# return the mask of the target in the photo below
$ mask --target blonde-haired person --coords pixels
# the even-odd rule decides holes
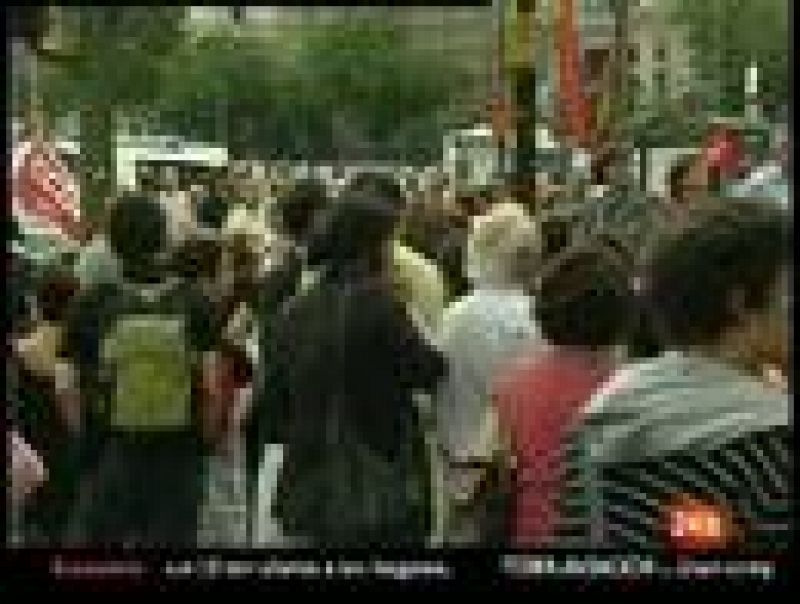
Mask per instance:
[[[496,449],[491,403],[491,386],[497,371],[519,356],[536,354],[541,345],[539,330],[533,319],[533,301],[524,288],[530,274],[539,267],[540,242],[536,225],[519,204],[504,202],[494,206],[487,214],[473,218],[466,254],[466,268],[473,290],[453,303],[445,312],[436,342],[449,361],[448,378],[438,393],[437,416],[439,446],[443,476],[440,526],[444,539],[451,542],[468,542],[481,539],[482,527],[471,526],[473,518],[458,520],[450,513],[456,509],[459,499],[467,496],[477,476],[463,467],[490,461]]]

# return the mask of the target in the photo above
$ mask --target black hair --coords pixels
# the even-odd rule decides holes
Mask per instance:
[[[218,270],[221,251],[219,243],[213,239],[207,238],[195,237],[187,240],[177,249],[173,259],[175,272],[188,281],[194,281],[201,278],[208,279],[213,278]]]
[[[540,220],[540,229],[542,245],[542,257],[544,263],[560,255],[569,245],[571,241],[572,223],[568,217],[559,215],[553,213]]]
[[[346,190],[353,193],[357,192],[370,196],[377,197],[394,206],[397,211],[402,211],[406,205],[406,198],[402,188],[395,178],[384,174],[366,171],[359,174],[347,185]]]
[[[587,347],[594,349],[610,346],[621,341],[630,328],[631,312],[633,301],[630,285],[630,273],[624,259],[604,241],[592,241],[575,248],[566,250],[543,269],[536,293],[535,316],[545,338],[556,345]]]
[[[289,191],[278,199],[276,204],[281,230],[287,235],[297,241],[303,241],[308,237],[318,215],[329,207],[329,195],[325,184],[315,179],[306,179],[296,183]]]
[[[326,265],[330,267],[341,267],[365,260],[380,261],[382,248],[391,238],[394,232],[396,213],[396,208],[387,200],[375,197],[362,190],[349,191],[338,200],[321,229],[314,236],[309,245],[308,262],[313,265]]]
[[[53,322],[58,322],[65,319],[69,302],[79,289],[78,281],[75,276],[65,269],[57,268],[51,268],[42,275],[37,284],[36,291],[37,301],[43,320]]]
[[[750,200],[726,199],[717,204],[698,207],[692,213],[683,229],[657,245],[648,266],[645,293],[666,338],[674,345],[688,346],[711,343],[739,318],[737,313],[743,309],[734,309],[731,297],[737,291],[742,294],[745,310],[757,310],[768,304],[769,290],[781,268],[791,263],[791,224],[787,213],[771,204]]]
[[[7,252],[7,278],[6,315],[8,332],[14,334],[26,331],[33,315],[31,302],[32,294],[30,285],[33,274],[33,269],[30,262],[21,255]]]
[[[150,197],[137,193],[125,193],[118,198],[111,210],[108,219],[108,236],[111,247],[120,258],[125,269],[140,270],[150,267],[157,255],[165,250],[168,242],[167,219],[165,211],[159,203]]]
[[[216,191],[212,191],[203,196],[196,208],[197,221],[201,225],[214,230],[220,230],[223,226],[227,217],[229,210],[228,202],[223,195]]]
[[[669,172],[668,177],[668,192],[671,197],[679,200],[683,196],[684,181],[693,165],[697,159],[695,155],[687,155],[681,157],[674,163]]]

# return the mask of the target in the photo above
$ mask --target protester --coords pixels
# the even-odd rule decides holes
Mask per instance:
[[[330,209],[330,200],[326,189],[323,184],[311,179],[296,183],[275,200],[275,236],[270,250],[269,269],[260,279],[257,295],[253,301],[254,312],[259,328],[257,370],[254,376],[252,410],[249,420],[245,425],[246,438],[249,499],[251,503],[256,496],[254,489],[265,446],[273,442],[271,431],[274,420],[274,409],[272,405],[272,384],[264,377],[276,360],[270,357],[273,347],[275,323],[281,306],[315,280],[315,274],[307,262],[307,245],[321,214]]]
[[[423,256],[437,267],[442,276],[445,296],[447,302],[465,293],[469,284],[464,271],[464,251],[468,221],[459,208],[443,184],[430,188],[417,198],[411,201],[401,226],[400,241]]]
[[[76,208],[60,208],[34,162],[15,170],[14,208],[7,394],[11,530],[22,545],[107,544],[178,546],[247,546],[256,543],[246,529],[268,520],[291,546],[477,545],[534,547],[711,548],[785,545],[788,532],[789,395],[793,378],[786,331],[790,306],[787,147],[720,196],[723,180],[742,173],[742,143],[728,126],[714,130],[701,151],[680,157],[669,172],[666,200],[652,200],[614,176],[615,157],[602,150],[573,185],[552,191],[530,172],[489,192],[453,195],[447,177],[415,196],[393,175],[368,169],[336,182],[336,195],[317,179],[272,181],[231,168],[194,170],[187,179],[143,179],[140,191],[109,199],[100,221],[39,227]],[[681,520],[699,510],[720,530],[703,532]],[[64,177],[50,147],[37,154]]]
[[[454,507],[454,499],[459,496],[459,483],[465,480],[463,467],[474,463],[491,461],[496,441],[491,427],[494,423],[491,417],[491,384],[497,370],[524,350],[534,355],[541,342],[538,328],[533,318],[534,300],[524,291],[531,274],[539,267],[540,243],[535,225],[520,206],[511,203],[494,206],[488,215],[475,218],[467,251],[467,271],[473,286],[472,292],[456,301],[445,312],[437,342],[448,359],[449,374],[439,393],[436,407],[448,495],[449,509]],[[480,534],[471,536],[450,534],[451,539],[480,539]],[[459,532],[454,526],[446,530]]]
[[[442,272],[434,261],[424,255],[421,250],[409,245],[407,240],[403,235],[403,227],[409,216],[409,210],[405,194],[400,186],[393,178],[370,172],[362,172],[345,187],[341,195],[345,197],[350,194],[373,195],[387,200],[397,211],[397,227],[391,255],[393,281],[397,298],[403,302],[418,326],[431,336],[437,330],[446,302],[446,286]]]
[[[549,347],[537,355],[524,354],[496,379],[494,398],[501,434],[516,462],[514,468],[512,520],[510,524],[510,543],[516,546],[544,547],[557,545],[558,505],[564,480],[563,449],[566,436],[578,425],[584,407],[595,390],[609,375],[624,353],[624,343],[630,327],[629,266],[624,258],[604,240],[594,240],[567,249],[543,267],[539,285],[531,287],[536,293],[536,303],[533,314]]]
[[[206,185],[194,204],[198,223],[202,227],[208,229],[212,232],[219,232],[224,225],[229,212],[234,204],[233,196],[235,191],[224,173],[209,177]]]
[[[191,546],[196,540],[196,523],[201,473],[201,438],[210,443],[218,436],[202,429],[208,425],[204,417],[202,385],[218,343],[208,302],[192,286],[171,274],[165,257],[169,249],[167,216],[157,202],[148,197],[128,193],[116,202],[109,218],[109,241],[122,266],[122,281],[101,284],[82,295],[72,310],[68,330],[68,350],[79,370],[79,384],[87,415],[101,426],[102,437],[97,463],[83,489],[76,509],[72,538],[97,543]]]
[[[270,355],[270,366],[265,368],[274,425],[274,442],[284,443],[284,458],[274,510],[285,534],[316,546],[351,545],[423,544],[430,530],[430,497],[422,434],[412,392],[432,389],[444,371],[443,361],[417,331],[393,293],[389,267],[389,246],[395,227],[395,203],[378,192],[353,192],[339,199],[327,225],[309,249],[309,262],[322,267],[322,280],[283,309],[275,326],[272,348],[281,353]]]
[[[668,207],[673,218],[681,219],[689,207],[708,200],[721,186],[720,171],[708,166],[702,155],[697,153],[692,153],[679,158],[669,171],[667,185]]]
[[[61,336],[64,308],[77,287],[66,271],[53,269],[36,282],[32,292],[17,286],[19,278],[31,280],[31,276],[20,272],[19,258],[12,255],[10,289],[11,293],[10,350],[6,362],[7,390],[7,419],[17,435],[33,453],[21,460],[24,481],[36,479],[30,486],[36,486],[35,492],[27,492],[22,513],[16,527],[22,539],[29,544],[50,545],[60,543],[66,524],[70,506],[78,486],[80,470],[76,443],[80,430],[80,404],[71,389],[72,369],[61,355]]]
[[[405,220],[402,237],[404,242],[438,266],[444,278],[445,292],[449,301],[466,293],[470,285],[465,270],[464,258],[469,229],[469,214],[466,207],[473,198],[455,198],[443,183],[437,183],[411,204]]]
[[[669,349],[656,358],[622,368],[590,402],[584,424],[575,437],[571,465],[577,489],[564,499],[570,515],[579,519],[576,535],[580,545],[657,548],[686,547],[714,549],[742,546],[782,547],[787,543],[789,515],[789,407],[787,385],[776,387],[764,375],[767,366],[788,370],[787,324],[790,310],[789,278],[791,239],[789,219],[781,210],[748,200],[725,200],[724,204],[698,209],[679,235],[671,235],[655,250],[643,291],[661,326]],[[692,529],[692,536],[682,538],[681,518],[701,506],[714,530]]]

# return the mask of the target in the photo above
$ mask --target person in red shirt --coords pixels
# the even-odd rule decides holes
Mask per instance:
[[[539,278],[535,316],[550,347],[533,358],[520,357],[507,371],[500,374],[495,383],[494,398],[500,435],[515,460],[514,497],[510,541],[513,546],[534,547],[552,546],[554,534],[559,521],[558,504],[563,481],[563,448],[567,435],[579,424],[583,408],[593,393],[611,374],[616,365],[620,347],[632,325],[627,262],[605,242],[596,241],[588,245],[568,248],[547,265]]]

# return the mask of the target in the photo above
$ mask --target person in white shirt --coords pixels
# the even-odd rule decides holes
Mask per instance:
[[[474,218],[467,250],[467,273],[474,287],[473,291],[454,302],[445,312],[436,342],[449,361],[448,377],[439,391],[436,403],[439,445],[446,480],[445,497],[453,498],[458,495],[459,471],[448,467],[468,460],[485,460],[493,455],[496,439],[493,433],[491,386],[497,370],[521,354],[535,354],[542,344],[539,330],[533,318],[533,300],[523,289],[526,276],[538,268],[540,255],[538,231],[521,206],[513,203],[502,203],[492,208],[488,214]],[[472,538],[452,534],[448,538]]]

